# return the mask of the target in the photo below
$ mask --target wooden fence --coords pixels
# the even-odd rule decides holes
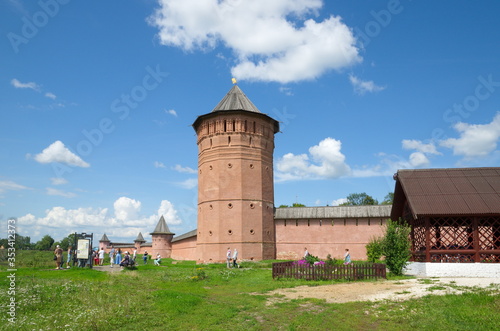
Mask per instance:
[[[311,266],[302,264],[297,264],[297,261],[289,261],[283,262],[273,263],[272,270],[273,279],[278,278],[292,278],[310,280],[325,280],[344,279],[348,280],[369,279],[386,278],[386,268],[385,264],[369,263],[342,265],[330,265],[324,264]]]

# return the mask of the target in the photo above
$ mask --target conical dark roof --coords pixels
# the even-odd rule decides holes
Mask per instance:
[[[144,240],[142,233],[140,231],[139,234],[138,233],[136,240],[135,238],[134,242],[145,242],[145,238]]]
[[[248,98],[238,86],[234,85],[231,89],[226,95],[217,105],[212,111],[213,112],[221,111],[238,110],[242,110],[260,113],[258,109]]]
[[[210,113],[198,116],[192,125],[196,132],[198,130],[198,126],[202,123],[202,121],[215,115],[226,112],[246,112],[253,113],[260,116],[270,119],[274,124],[274,133],[279,132],[279,122],[275,120],[268,115],[260,112],[259,110],[248,98],[237,85],[234,85],[225,96]]]
[[[110,241],[105,233],[104,233],[102,237],[99,241],[100,242],[110,242]]]
[[[170,232],[170,231],[163,216],[163,214],[156,226],[155,230],[151,233],[150,233],[151,235],[156,234],[170,234],[174,235],[174,233]]]

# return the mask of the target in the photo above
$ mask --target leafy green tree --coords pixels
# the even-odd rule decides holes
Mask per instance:
[[[363,192],[364,193],[352,193],[350,194],[346,197],[347,201],[339,206],[351,206],[372,205],[378,205],[378,201],[369,195]]]
[[[30,237],[28,236],[24,236],[17,234],[16,233],[15,240],[16,249],[24,250],[33,248],[32,247],[32,245],[30,241]]]
[[[384,198],[384,199],[381,204],[384,205],[388,205],[393,204],[394,198],[394,194],[393,192],[389,192]]]
[[[60,245],[63,250],[66,251],[70,245],[73,246],[74,246],[75,240],[75,233],[71,233],[66,237],[61,240]]]
[[[299,203],[293,203],[292,206],[286,205],[281,205],[277,208],[283,208],[298,207],[307,207],[303,204]]]
[[[45,235],[42,239],[35,244],[35,249],[40,250],[50,250],[51,248],[54,243],[54,239],[49,235]]]
[[[386,225],[386,232],[382,242],[383,256],[384,254],[387,267],[393,275],[402,275],[404,267],[406,266],[409,260],[411,247],[410,234],[411,228],[405,221],[401,220],[395,222],[389,219]]]
[[[380,238],[372,238],[369,243],[365,246],[367,251],[367,255],[368,261],[374,263],[378,261],[376,260],[380,260],[384,253],[383,248],[383,244],[384,238],[382,237],[378,237]]]
[[[294,203],[293,202],[292,207],[307,207],[303,204],[299,203]]]

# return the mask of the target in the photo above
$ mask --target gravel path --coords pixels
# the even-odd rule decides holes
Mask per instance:
[[[500,294],[500,278],[420,278],[395,281],[390,281],[384,280],[373,282],[366,282],[346,283],[318,286],[301,286],[293,288],[276,290],[266,293],[270,295],[278,294],[268,299],[269,304],[285,300],[305,298],[313,298],[324,299],[330,303],[341,303],[355,301],[376,301],[388,299],[389,300],[406,300],[421,297],[429,294],[440,295],[451,293],[459,294],[476,287],[486,288],[490,287],[494,289]]]

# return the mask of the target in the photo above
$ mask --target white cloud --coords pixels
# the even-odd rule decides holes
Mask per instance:
[[[14,79],[11,80],[11,84],[16,88],[27,88],[40,92],[40,86],[34,82],[22,83],[18,80],[14,78]]]
[[[293,93],[291,88],[287,87],[281,87],[280,86],[279,91],[282,93],[288,96],[293,96]]]
[[[341,198],[339,199],[333,200],[331,204],[331,206],[338,206],[349,201],[348,200],[347,198]]]
[[[164,216],[164,218],[167,224],[177,225],[182,223],[182,220],[178,217],[177,212],[173,205],[170,201],[166,200],[162,200],[157,215],[159,219],[160,216]]]
[[[461,122],[455,124],[454,129],[459,133],[460,137],[458,138],[451,138],[440,141],[441,146],[452,149],[454,155],[460,155],[467,159],[472,159],[475,157],[484,157],[489,155],[497,150],[497,145],[500,138],[500,112],[497,112],[490,124],[469,124]]]
[[[196,178],[189,178],[191,179],[187,179],[182,182],[178,183],[179,186],[185,189],[192,189],[196,187],[198,183],[198,179]]]
[[[56,100],[56,95],[52,94],[54,93],[48,92],[44,94],[46,95],[45,96],[54,100],[55,98]],[[58,104],[58,106],[62,106],[62,104]]]
[[[171,110],[165,110],[166,113],[172,115],[176,117],[178,116],[176,111],[173,109],[169,109]]]
[[[52,236],[55,240],[59,240],[71,233],[78,232],[94,233],[94,242],[95,244],[105,232],[110,239],[115,241],[124,240],[132,241],[140,231],[144,235],[153,231],[161,215],[163,215],[168,225],[177,225],[182,223],[173,204],[166,200],[161,201],[159,208],[155,214],[148,216],[140,216],[141,202],[127,197],[121,197],[114,202],[114,213],[109,213],[108,208],[88,208],[66,209],[62,207],[54,207],[46,211],[44,217],[37,217],[31,214],[28,214],[18,218],[16,225],[18,226],[18,233],[25,235],[29,234],[34,242],[39,240],[41,236],[48,234]]]
[[[0,181],[0,193],[3,193],[10,190],[22,190],[29,189],[28,187],[18,184],[12,181]]]
[[[441,153],[437,151],[436,146],[432,142],[427,144],[420,142],[422,141],[416,140],[402,140],[402,145],[403,149],[409,150],[414,149],[418,151],[419,152],[428,154],[441,155]]]
[[[54,178],[50,178],[52,185],[63,185],[68,183],[69,182],[65,179],[61,177],[52,177]]]
[[[350,28],[343,23],[339,16],[331,16],[318,23],[313,18],[323,6],[322,0],[261,0],[245,1],[223,0],[209,0],[201,2],[196,0],[159,0],[160,7],[149,19],[149,23],[159,29],[158,36],[161,44],[177,47],[189,51],[214,49],[219,43],[232,50],[237,59],[236,64],[231,70],[232,75],[240,80],[273,81],[284,83],[317,78],[329,70],[338,70],[362,61],[356,46],[356,40]]]
[[[166,167],[162,162],[156,161],[154,163],[154,167],[157,168],[166,168]]]
[[[140,211],[141,206],[141,202],[136,200],[125,197],[121,197],[114,202],[115,217],[119,220],[123,221],[137,219],[138,214]]]
[[[71,192],[68,192],[61,190],[48,187],[47,189],[46,187],[46,191],[48,195],[59,196],[70,198],[72,198],[76,196],[76,194]]]
[[[373,93],[374,92],[378,92],[383,90],[387,87],[377,85],[372,81],[364,81],[360,79],[353,75],[349,75],[349,79],[353,87],[355,92],[360,95],[362,95],[366,93],[367,92]]]
[[[84,161],[78,156],[70,151],[62,142],[58,140],[53,143],[48,147],[43,150],[42,153],[35,155],[34,158],[37,162],[42,163],[50,163],[57,162],[80,167],[90,167],[90,164]]]
[[[415,152],[410,155],[409,160],[410,166],[413,168],[420,168],[428,166],[430,163],[429,159],[427,157],[424,153],[420,152]]]
[[[173,167],[174,170],[179,172],[182,173],[196,174],[197,172],[198,171],[189,167],[182,167],[182,166],[178,164]]]
[[[351,174],[351,169],[345,162],[345,157],[341,152],[341,142],[332,138],[326,138],[316,145],[309,148],[309,155],[304,154],[296,155],[290,153],[286,154],[276,162],[277,171],[276,176],[278,181],[305,179],[315,179],[336,178],[349,175]]]

